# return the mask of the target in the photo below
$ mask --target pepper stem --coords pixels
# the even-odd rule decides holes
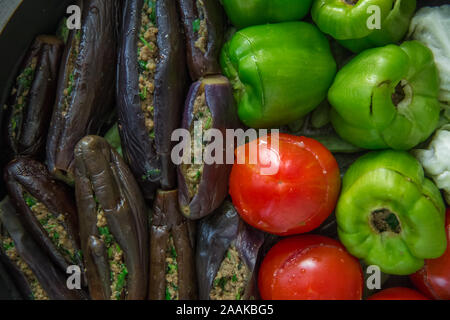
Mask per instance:
[[[343,2],[349,5],[353,5],[352,6],[358,3],[359,0],[343,0]]]
[[[401,108],[409,105],[412,99],[412,88],[406,80],[401,80],[397,85],[394,92],[391,97],[393,103],[397,108],[401,109]]]
[[[370,219],[370,223],[372,227],[377,233],[390,232],[397,234],[401,233],[401,228],[399,220],[397,215],[388,209],[384,208],[372,211]]]

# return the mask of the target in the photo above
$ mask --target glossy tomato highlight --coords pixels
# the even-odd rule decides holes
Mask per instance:
[[[425,264],[423,268],[411,276],[411,279],[416,287],[426,295],[434,299],[450,300],[450,209],[447,209],[446,216],[447,249],[441,257],[434,259],[425,260]]]
[[[332,239],[316,235],[302,235],[281,240],[270,250],[262,262],[258,276],[258,285],[262,299],[267,300],[360,300],[362,296],[363,284],[362,269],[357,259],[350,255],[340,243]]]
[[[395,288],[391,288],[383,290],[373,295],[366,300],[430,300],[424,296],[420,293],[412,289],[403,287],[393,287]]]
[[[230,193],[233,203],[241,216],[245,221],[254,227],[270,233],[284,236],[307,232],[316,228],[331,214],[335,207],[340,189],[340,176],[338,164],[332,154],[321,144],[313,139],[285,134],[279,134],[279,149],[274,147],[272,141],[273,135],[255,140],[244,146],[239,146],[236,153],[243,152],[242,148],[246,148],[245,164],[234,163],[230,177]],[[258,158],[257,164],[251,164],[248,150],[255,150],[255,144],[258,148]],[[272,161],[271,165],[279,169],[276,174],[269,175],[261,173],[268,167],[268,160]]]

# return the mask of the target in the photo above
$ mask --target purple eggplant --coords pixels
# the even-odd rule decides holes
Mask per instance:
[[[225,138],[227,129],[235,129],[241,126],[229,81],[223,76],[206,77],[192,85],[187,98],[182,123],[182,128],[189,130],[191,134],[191,155],[194,151],[194,141],[200,137],[194,137],[194,125],[201,126],[203,133],[210,129],[218,129]],[[182,163],[178,168],[179,205],[184,216],[191,219],[199,219],[209,214],[218,208],[228,194],[228,178],[231,171],[232,165],[226,163],[226,147],[222,151],[223,164],[214,163],[210,164],[203,163],[197,164],[193,163],[187,164]],[[206,149],[207,145],[201,141],[202,147]]]
[[[195,233],[193,222],[185,219],[179,212],[177,202],[177,191],[168,191],[158,190],[154,203],[154,212],[151,227],[150,254],[150,268],[149,299],[154,300],[191,300],[197,298],[197,285],[195,267],[195,255],[194,251]]]
[[[64,46],[63,42],[54,36],[40,35],[35,40],[24,59],[7,103],[7,114],[5,127],[7,143],[13,155],[21,155],[38,156],[44,149],[50,119],[53,105],[55,100],[55,95],[58,73],[61,57]]]
[[[73,170],[74,164],[73,150],[76,144],[85,135],[98,133],[114,101],[116,53],[117,42],[118,10],[119,2],[108,0],[85,0],[78,3],[82,8],[81,30],[71,30],[62,61],[63,65],[60,70],[56,98],[47,141],[46,158],[49,171],[56,177],[72,185],[74,178]]]
[[[157,188],[168,190],[176,188],[176,170],[170,156],[172,147],[171,136],[173,131],[178,127],[180,122],[184,97],[186,91],[187,75],[184,41],[175,0],[127,0],[125,4],[118,67],[117,97],[119,124],[119,130],[121,138],[124,156],[141,187],[147,199],[152,199]]]
[[[72,191],[63,183],[53,180],[44,164],[28,158],[18,158],[9,163],[5,168],[5,180],[8,192],[23,224],[30,234],[64,273],[69,265],[77,265],[83,270],[82,256],[79,242],[77,213]]]
[[[194,81],[209,75],[220,74],[221,70],[219,63],[219,55],[223,44],[226,31],[226,17],[222,6],[218,0],[178,0],[183,24],[186,37],[187,57],[187,61],[191,78]]]
[[[199,284],[199,299],[204,300],[239,300],[258,299],[257,286],[257,272],[256,267],[261,255],[265,238],[264,233],[251,227],[241,220],[231,202],[225,201],[214,213],[199,222],[196,259],[196,265]]]
[[[55,300],[61,300],[66,299],[71,300],[88,299],[86,292],[81,289],[69,289],[66,283],[67,279],[67,275],[51,262],[47,254],[35,241],[24,226],[9,199],[5,198],[0,204],[0,260],[4,263],[5,267],[16,287],[19,294],[26,299],[46,300],[50,299]]]
[[[78,143],[75,149],[75,174],[76,178],[75,187],[79,219],[81,244],[86,267],[86,272],[90,294],[93,299],[110,299],[114,300],[131,299],[145,299],[147,295],[149,242],[148,235],[148,214],[145,202],[137,183],[128,167],[120,156],[108,143],[105,139],[97,136],[87,136]]]

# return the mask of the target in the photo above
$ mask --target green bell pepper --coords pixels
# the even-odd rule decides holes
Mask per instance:
[[[284,125],[300,118],[312,110],[326,97],[326,93],[333,80],[336,70],[336,64],[330,50],[328,39],[314,26],[304,22],[287,22],[276,24],[270,24],[250,27],[239,31],[225,44],[221,54],[220,61],[224,73],[230,80],[233,86],[235,98],[238,104],[238,113],[242,122],[251,127],[264,128]]]
[[[359,147],[369,149],[379,149],[390,148],[398,150],[408,150],[427,139],[437,127],[439,121],[440,105],[438,100],[439,88],[439,82],[438,71],[435,65],[432,52],[420,42],[414,41],[404,42],[401,46],[392,45],[366,50],[353,59],[339,71],[328,93],[328,100],[332,106],[331,117],[332,123],[336,131],[342,138]]]
[[[308,13],[311,6],[312,0],[221,0],[227,14],[234,26],[238,28],[243,28],[249,26],[270,23],[300,20]]]
[[[445,217],[445,206],[438,188],[428,179],[424,177],[424,172],[419,162],[407,152],[403,151],[385,150],[387,151],[371,152],[360,158],[351,166],[344,176],[342,190],[336,209],[336,217],[338,225],[338,234],[341,241],[350,253],[359,258],[363,259],[367,264],[378,265],[383,272],[391,274],[404,275],[413,273],[422,267],[425,259],[437,258],[443,254],[446,248]]]
[[[416,0],[315,0],[311,12],[313,19],[322,32],[326,33],[338,40],[341,45],[354,52],[360,52],[369,48],[383,46],[392,43],[397,43],[403,38],[408,30],[409,25],[416,8]],[[380,28],[372,25],[374,18],[379,18]],[[370,10],[374,6],[379,9],[379,17],[375,12]]]

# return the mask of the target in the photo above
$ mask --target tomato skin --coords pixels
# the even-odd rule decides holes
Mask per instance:
[[[385,289],[371,296],[366,300],[429,300],[429,299],[417,291],[409,288],[403,287],[395,287],[393,288]]]
[[[350,255],[340,243],[332,239],[317,235],[301,235],[296,237],[285,238],[272,247],[262,262],[258,276],[258,286],[262,299],[267,300],[360,300],[362,296],[363,280],[362,269],[357,259]]]
[[[450,208],[448,208],[446,212],[446,222],[447,244],[447,248],[445,252],[440,258],[425,260],[425,264],[423,268],[411,276],[410,277],[415,286],[423,293],[429,297],[434,299],[445,300],[450,300]]]
[[[249,164],[249,156],[246,152],[245,164],[234,163],[230,177],[230,193],[233,203],[241,216],[246,222],[254,227],[273,234],[284,236],[308,232],[318,227],[334,210],[340,190],[340,176],[338,164],[332,154],[321,144],[313,139],[285,134],[280,134],[278,153],[271,145],[271,134],[267,138],[267,148],[265,142],[260,138],[247,144],[247,151],[257,144],[259,152],[258,164]],[[263,175],[260,170],[267,161],[262,159],[271,159],[279,169],[275,175]],[[240,146],[237,152],[246,146]]]

